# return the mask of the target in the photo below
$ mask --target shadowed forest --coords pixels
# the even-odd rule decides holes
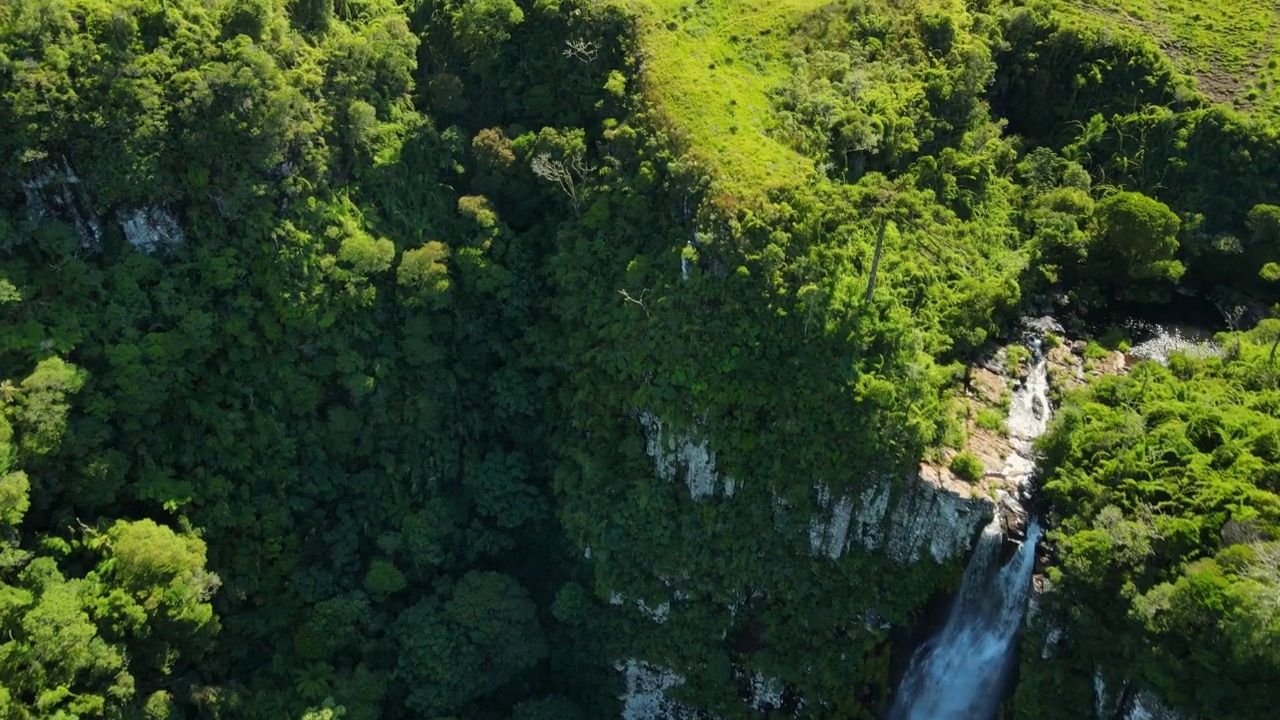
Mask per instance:
[[[892,699],[904,648],[957,588],[978,526],[955,528],[961,550],[897,542],[922,462],[948,478],[937,500],[992,517],[994,469],[969,450],[979,437],[1007,435],[1008,388],[974,404],[975,371],[997,352],[1013,385],[1030,360],[1019,321],[1052,313],[1082,349],[1080,381],[1054,380],[1054,419],[1036,447],[1035,507],[1046,523],[1036,586],[1002,720],[1117,719],[1139,694],[1190,720],[1258,720],[1274,717],[1280,673],[1280,11],[1270,2],[1105,0],[9,0],[0,2],[0,719],[555,720],[714,718],[880,718]],[[1210,349],[1097,369],[1138,342],[1108,312],[1166,313],[1192,297],[1223,315]]]

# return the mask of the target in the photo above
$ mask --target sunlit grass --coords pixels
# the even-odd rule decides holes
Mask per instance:
[[[813,162],[769,135],[773,104],[768,93],[789,80],[788,50],[793,42],[792,29],[807,14],[829,4],[831,0],[632,0],[641,18],[641,41],[645,56],[644,77],[648,94],[672,129],[684,138],[689,152],[710,170],[720,194],[741,198],[753,196],[769,189],[803,182],[815,172]]]
[[[1067,4],[1133,25],[1155,37],[1180,69],[1197,77],[1202,90],[1218,100],[1280,119],[1280,6],[1273,0],[1070,0]]]

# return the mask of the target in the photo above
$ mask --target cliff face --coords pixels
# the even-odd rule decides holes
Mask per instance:
[[[964,558],[980,530],[990,521],[996,509],[995,503],[944,471],[922,464],[917,473],[898,481],[888,476],[875,481],[858,495],[838,494],[825,484],[814,483],[816,513],[808,520],[811,553],[837,560],[852,546],[883,552],[895,562],[907,566],[928,557],[942,564]],[[732,498],[741,481],[717,471],[715,453],[709,449],[708,442],[687,431],[675,431],[655,416],[644,411],[638,415],[646,436],[646,451],[653,461],[656,475],[665,482],[682,482],[695,501],[717,496]]]
[[[802,702],[822,704],[841,692],[840,683],[824,684],[809,666],[800,676],[779,679],[767,653],[758,658],[733,649],[753,632],[753,620],[771,597],[780,607],[794,601],[777,590],[798,585],[792,574],[816,571],[830,589],[803,599],[824,610],[789,627],[787,636],[770,638],[771,652],[814,658],[805,637],[842,637],[847,645],[883,643],[891,626],[910,621],[901,606],[883,616],[885,600],[919,584],[911,580],[934,572],[927,564],[961,564],[979,533],[997,511],[996,503],[981,490],[952,476],[944,469],[923,465],[907,477],[883,476],[864,483],[854,492],[816,481],[809,483],[812,503],[802,510],[777,494],[753,484],[764,480],[729,475],[707,437],[715,428],[680,429],[650,412],[639,411],[634,416],[644,434],[643,446],[658,482],[677,488],[712,517],[718,512],[737,517],[755,517],[754,524],[740,527],[732,540],[725,536],[722,521],[690,523],[698,531],[683,541],[726,548],[719,562],[734,563],[732,553],[744,547],[771,546],[775,562],[743,586],[718,587],[725,580],[712,569],[688,566],[689,576],[657,575],[666,592],[641,581],[612,593],[610,601],[649,622],[648,639],[669,637],[678,650],[660,642],[618,662],[625,681],[624,716],[633,720],[660,720],[691,716],[692,711],[667,698],[668,691],[695,679],[700,661],[691,665],[680,654],[727,651],[740,698],[748,711],[778,710],[793,715]],[[688,639],[678,634],[685,617],[722,618],[725,636],[703,639],[707,647],[687,647]],[[867,563],[899,566],[903,585],[883,588],[849,587]],[[808,558],[791,550],[807,539]],[[624,585],[637,578],[632,570],[620,581]],[[745,531],[757,535],[749,540],[738,538]],[[725,606],[724,594],[737,599]],[[638,598],[636,592],[648,592],[652,597]],[[876,557],[850,551],[860,548]],[[772,503],[767,510],[752,504]]]
[[[996,505],[987,497],[973,493],[969,487],[951,480],[936,469],[922,464],[918,472],[897,487],[886,481],[865,491],[861,496],[855,516],[855,528],[850,541],[870,550],[882,549],[888,557],[900,564],[915,563],[927,555],[939,563],[958,561],[968,553],[978,533],[992,519]]]

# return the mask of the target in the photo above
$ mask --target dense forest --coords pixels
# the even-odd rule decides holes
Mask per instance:
[[[1224,314],[1212,347],[1056,385],[1053,422],[1037,444],[1036,510],[1047,525],[1033,601],[1003,719],[1121,718],[1140,692],[1183,719],[1269,719],[1280,687],[1280,357],[1280,16],[1268,2],[1072,0],[0,0],[0,718],[558,720],[776,717],[881,718],[910,649],[959,585],[976,532],[994,512],[995,473],[967,448],[1000,430],[1007,397],[978,412],[970,402],[975,376],[996,352],[1018,380],[1023,316],[1062,317],[1088,366],[1132,341],[1107,313],[1201,299]],[[924,466],[946,479],[938,488],[918,480]]]

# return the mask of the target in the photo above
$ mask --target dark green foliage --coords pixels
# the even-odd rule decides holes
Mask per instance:
[[[777,188],[749,203],[725,197],[648,98],[634,15],[618,4],[567,0],[38,0],[0,5],[0,717],[474,718],[478,720],[571,720],[617,716],[615,661],[638,657],[682,674],[681,701],[734,719],[748,678],[757,674],[843,718],[870,718],[890,679],[889,630],[915,621],[931,595],[954,585],[956,567],[901,566],[851,543],[835,560],[811,546],[812,518],[828,500],[891,486],[947,435],[947,399],[967,358],[1003,332],[1032,292],[1049,287],[1094,300],[1133,280],[1246,278],[1266,290],[1279,256],[1275,133],[1220,109],[1202,109],[1149,42],[1065,24],[1048,11],[982,3],[904,9],[879,0],[825,6],[800,24],[793,83],[774,90],[773,134],[820,167],[812,182]],[[1104,636],[1141,662],[1134,677],[1211,716],[1274,679],[1274,619],[1266,614],[1280,447],[1273,372],[1261,344],[1280,336],[1271,322],[1222,361],[1177,360],[1135,391],[1135,379],[1099,383],[1085,412],[1067,411],[1047,445],[1060,520],[1061,593],[1087,616],[1071,661],[1028,674],[1023,696],[1061,683],[1076,708],[1088,706],[1089,662],[1123,668]],[[714,463],[711,497],[693,499],[687,467],[655,480],[656,421],[668,440]],[[961,453],[952,470],[976,481],[982,461]]]
[[[1169,61],[1150,38],[1130,28],[1101,23],[1091,24],[1053,12],[1051,3],[1011,4],[1005,12],[1001,33],[1003,42],[993,58],[998,69],[991,89],[996,111],[1009,119],[1012,131],[1041,143],[1062,142],[1074,134],[1072,124],[1083,124],[1096,114],[1106,118],[1147,104],[1182,109],[1201,104],[1188,79],[1178,75]]]
[[[435,598],[424,600],[405,611],[396,621],[398,660],[394,676],[411,687],[406,703],[409,708],[427,717],[443,715],[500,686],[518,673],[532,668],[546,653],[546,646],[536,619],[536,608],[525,590],[512,577],[486,572],[470,572],[461,579],[449,599],[442,602]]]
[[[394,649],[410,608],[441,607],[453,636],[465,635],[480,683],[454,689],[449,712],[506,717],[519,702],[561,694],[595,714],[610,714],[608,689],[594,674],[608,671],[595,633],[565,631],[547,611],[557,585],[579,570],[551,519],[544,390],[532,352],[545,241],[558,219],[526,169],[492,165],[494,197],[535,198],[518,212],[524,237],[506,227],[505,208],[467,214],[472,160],[465,137],[518,119],[532,77],[557,77],[574,123],[595,122],[607,75],[618,69],[616,44],[602,45],[598,64],[588,70],[561,55],[564,34],[611,21],[583,7],[508,7],[492,28],[520,48],[472,37],[502,86],[468,75],[456,101],[489,114],[454,116],[417,95],[441,70],[471,61],[449,35],[455,8],[425,4],[412,15],[398,2],[144,0],[125,4],[74,0],[3,5],[0,14],[0,360],[6,382],[0,437],[0,578],[6,646],[0,684],[8,715],[38,705],[49,715],[298,717],[307,708],[352,719],[412,716],[412,670],[399,671]],[[499,591],[472,587],[471,572],[505,579]],[[488,609],[503,614],[507,634],[485,635]],[[84,652],[45,657],[68,643]]]

